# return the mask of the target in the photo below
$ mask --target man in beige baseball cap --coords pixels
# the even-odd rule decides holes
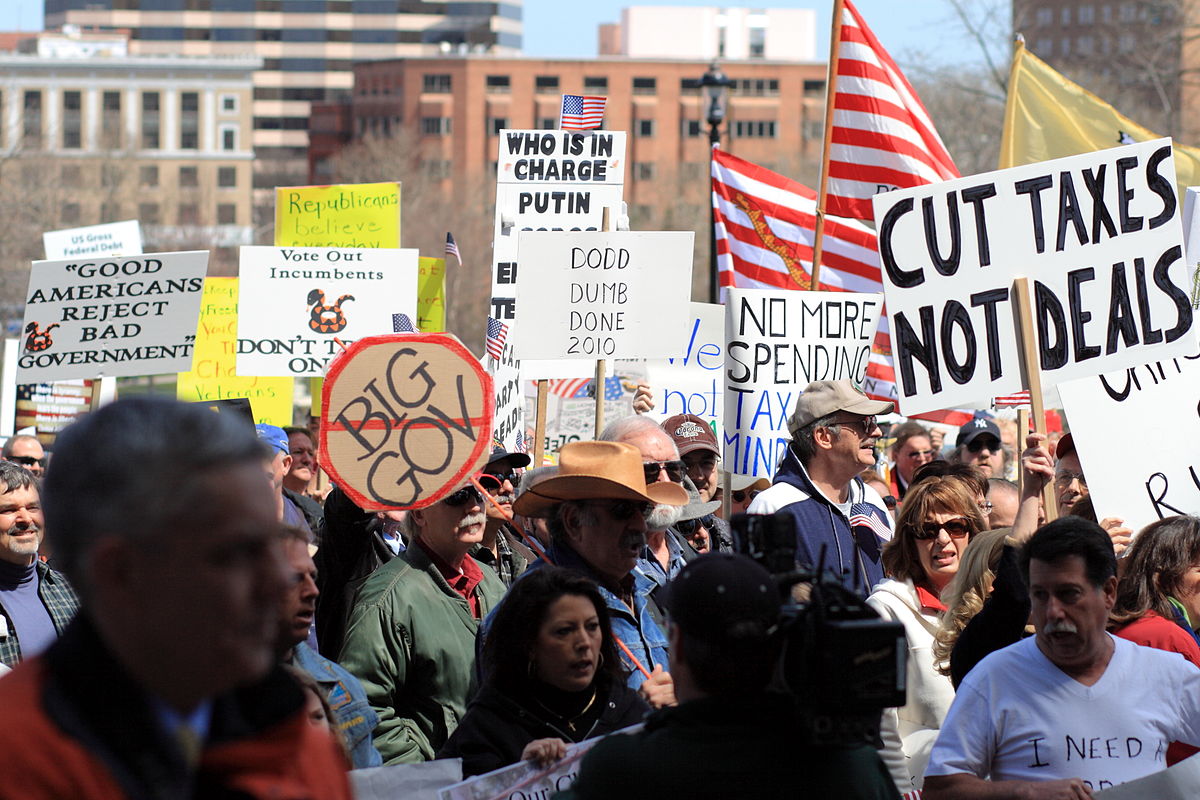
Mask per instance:
[[[796,532],[796,559],[801,565],[816,566],[823,560],[825,568],[837,573],[846,587],[865,598],[883,575],[881,556],[882,545],[891,535],[891,523],[880,495],[856,476],[875,463],[875,442],[881,434],[875,416],[892,412],[894,404],[870,399],[849,380],[812,382],[805,388],[787,424],[793,439],[769,489],[758,495],[747,510],[755,515],[776,513],[792,522]]]
[[[631,655],[652,675],[648,680],[625,655],[629,686],[640,689],[653,705],[674,704],[673,685],[666,669],[668,662],[668,639],[650,614],[649,596],[656,584],[635,567],[646,541],[647,519],[657,504],[682,506],[688,502],[688,493],[677,483],[666,481],[647,483],[641,453],[636,446],[623,442],[589,441],[569,443],[560,450],[556,475],[532,485],[515,500],[514,511],[519,515],[548,517],[552,542],[547,554],[554,565],[578,571],[597,582],[608,606],[613,632],[628,648]],[[528,568],[534,570],[545,564],[540,559]]]

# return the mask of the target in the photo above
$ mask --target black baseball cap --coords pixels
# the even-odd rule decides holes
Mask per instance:
[[[494,446],[489,460],[487,465],[506,459],[508,459],[514,468],[523,468],[528,466],[531,462],[531,457],[526,453],[506,451],[502,446]]]
[[[709,553],[689,562],[663,590],[663,603],[672,621],[686,633],[704,640],[730,643],[766,639],[773,633],[779,621],[781,602],[779,589],[767,570],[747,556],[731,553]]]

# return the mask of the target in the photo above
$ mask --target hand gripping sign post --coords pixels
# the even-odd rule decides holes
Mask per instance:
[[[367,511],[403,508],[424,508],[441,500],[482,468],[490,456],[494,398],[492,380],[476,359],[452,334],[391,334],[358,339],[332,361],[324,382],[319,455],[322,466],[355,503]]]

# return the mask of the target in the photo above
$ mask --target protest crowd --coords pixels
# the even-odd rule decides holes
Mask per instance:
[[[499,131],[491,308],[482,357],[446,331],[445,263],[399,247],[399,183],[295,187],[276,220],[276,246],[243,246],[238,278],[208,278],[205,251],[98,255],[100,265],[53,257],[33,263],[12,385],[90,380],[91,400],[57,431],[14,430],[0,448],[0,720],[13,743],[0,750],[0,800],[435,798],[439,800],[826,797],[856,800],[1080,800],[1098,795],[1176,798],[1200,795],[1200,483],[1192,458],[1200,386],[1197,258],[1200,188],[1186,186],[1185,151],[1113,114],[1112,144],[1012,160],[995,172],[961,178],[915,94],[848,0],[837,0],[829,115],[836,83],[888,89],[890,120],[868,137],[880,173],[863,178],[855,110],[827,142],[819,193],[713,147],[713,303],[691,303],[693,233],[631,230],[620,212],[626,133],[601,130],[605,98],[564,95],[559,131]],[[156,319],[97,329],[98,299],[153,294]],[[1017,46],[1011,90],[1046,79],[1074,103],[1083,92]],[[361,249],[317,238],[302,213],[325,214],[321,230],[374,225],[384,245]],[[176,398],[123,389],[117,399],[107,381],[176,372]],[[540,216],[530,192],[573,191],[571,224]]]

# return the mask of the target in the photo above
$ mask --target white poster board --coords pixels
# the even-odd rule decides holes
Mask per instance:
[[[682,350],[690,293],[694,232],[620,232],[525,232],[520,237],[521,272],[517,287],[523,304],[536,311],[537,324],[517,325],[509,337],[516,336],[515,351],[532,359],[580,359],[659,358],[671,356]]]
[[[876,194],[873,202],[902,413],[910,415],[1018,392],[1026,388],[1020,367],[1013,278],[1023,275],[1030,280],[1043,386],[1196,352],[1197,335],[1191,302],[1192,274],[1184,257],[1170,139],[1161,139],[929,185]]]
[[[786,423],[802,391],[811,381],[848,379],[860,386],[865,375],[883,302],[883,295],[840,292],[812,292],[729,288],[726,301],[726,338],[724,384],[723,462],[730,473],[771,478],[791,439]]]
[[[1139,779],[1098,791],[1094,796],[1103,800],[1146,800],[1150,798],[1154,800],[1191,800],[1200,794],[1200,759],[1190,757],[1165,769]]]
[[[1192,355],[1060,384],[1059,391],[1098,519],[1119,517],[1135,532],[1153,521],[1177,514],[1200,514],[1200,486],[1197,482],[1196,442],[1200,442],[1200,355]],[[1114,451],[1115,438],[1123,431],[1136,431],[1137,440],[1149,446],[1121,447],[1119,454]]]
[[[416,320],[418,266],[418,250],[250,246],[240,248],[237,375],[256,376],[321,377],[330,359],[345,346],[362,337],[393,332],[392,313],[403,313]]]
[[[143,248],[139,222],[135,219],[98,225],[44,232],[43,239],[46,258],[53,260],[61,259],[141,254]]]
[[[724,392],[723,380],[725,307],[720,304],[689,303],[689,315],[685,325],[686,337],[683,349],[669,358],[648,360],[645,364],[645,378],[652,391],[654,408],[646,415],[660,421],[677,414],[692,414],[716,424],[718,431],[723,424]]]
[[[135,376],[178,372],[189,370],[209,252],[188,251],[81,261],[77,259],[33,262],[23,322],[24,339],[18,362],[17,382],[25,383],[105,376]]]

